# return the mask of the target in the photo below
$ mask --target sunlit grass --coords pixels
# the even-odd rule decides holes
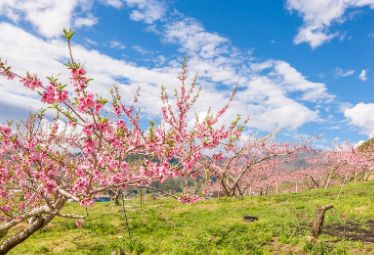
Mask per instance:
[[[203,201],[193,205],[183,205],[172,199],[159,199],[154,201],[150,198],[146,198],[141,209],[138,199],[127,201],[127,208],[130,224],[132,239],[128,240],[127,234],[120,206],[115,206],[110,203],[97,203],[94,207],[89,209],[89,216],[82,228],[77,229],[73,220],[65,219],[56,219],[48,226],[17,247],[11,254],[109,254],[123,250],[128,254],[134,253],[155,254],[374,254],[374,244],[362,241],[354,241],[344,238],[326,234],[322,234],[318,242],[314,243],[308,241],[310,226],[314,218],[315,212],[319,206],[332,203],[335,207],[327,213],[325,222],[326,226],[343,226],[353,223],[357,223],[360,229],[371,229],[367,222],[374,219],[374,182],[347,185],[342,196],[336,200],[339,189],[317,190],[300,193],[265,197],[223,198]],[[71,212],[78,210],[85,213],[76,203],[70,203],[65,210]],[[242,219],[244,215],[256,215],[260,220],[253,222],[246,222]]]

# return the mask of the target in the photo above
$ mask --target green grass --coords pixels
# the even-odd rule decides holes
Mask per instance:
[[[94,207],[89,209],[89,216],[82,228],[77,229],[73,220],[58,218],[9,253],[14,255],[23,254],[119,254],[120,248],[128,254],[290,254],[374,254],[374,243],[360,240],[353,241],[348,238],[365,239],[374,233],[370,220],[374,220],[374,182],[347,185],[341,197],[335,200],[339,189],[317,190],[300,193],[265,197],[225,198],[206,200],[193,205],[184,205],[170,199],[160,199],[153,201],[149,198],[143,203],[143,207],[139,208],[139,200],[128,201],[133,208],[128,209],[132,238],[128,239],[120,207],[107,203],[97,203]],[[327,213],[325,220],[326,231],[333,227],[341,227],[336,235],[323,233],[316,243],[307,240],[317,207],[330,203],[335,207]],[[84,211],[76,203],[70,203],[65,211],[73,212],[77,210]],[[249,223],[243,220],[243,215],[253,215],[259,217],[258,221]],[[350,232],[346,230],[352,223],[356,227]]]

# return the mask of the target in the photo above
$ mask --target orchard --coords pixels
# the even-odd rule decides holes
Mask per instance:
[[[235,99],[236,89],[216,113],[206,108],[207,115],[190,120],[192,107],[199,98],[200,89],[196,78],[188,85],[188,60],[183,63],[179,79],[180,85],[171,98],[166,87],[161,88],[160,94],[162,105],[156,122],[150,121],[148,126],[141,125],[142,113],[137,108],[139,93],[133,99],[121,95],[117,87],[110,88],[111,98],[104,98],[92,92],[91,78],[83,65],[76,60],[71,46],[74,32],[70,30],[63,30],[69,52],[69,61],[65,64],[70,74],[69,84],[64,84],[57,75],[48,77],[48,83],[43,83],[38,75],[30,71],[24,74],[18,73],[3,59],[0,63],[0,74],[24,89],[33,91],[46,106],[38,112],[31,114],[24,123],[7,122],[0,125],[0,254],[6,254],[58,218],[74,219],[77,228],[81,228],[98,198],[104,194],[121,195],[132,189],[139,188],[162,194],[186,204],[197,204],[212,197],[213,193],[240,200],[246,197],[270,196],[299,192],[312,189],[326,189],[339,186],[338,198],[347,183],[368,182],[374,171],[374,152],[343,143],[335,150],[319,151],[313,149],[313,139],[295,138],[288,142],[278,142],[274,132],[261,137],[249,134],[248,121],[242,120],[239,113],[233,122],[224,124],[223,117]],[[167,180],[178,180],[188,177],[202,185],[193,192],[187,189],[180,192],[173,192],[156,188],[153,183],[163,183]],[[73,202],[86,209],[87,214],[63,213],[64,208]],[[305,165],[291,170],[284,166],[298,160],[305,160]],[[316,156],[304,156],[315,152]]]

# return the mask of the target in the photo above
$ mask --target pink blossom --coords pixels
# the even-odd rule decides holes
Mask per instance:
[[[0,126],[0,133],[6,136],[9,136],[11,133],[11,128],[9,126],[1,125]]]
[[[79,67],[81,68],[73,68],[71,69],[72,81],[74,86],[78,91],[82,90],[86,88],[89,80],[88,79],[88,78],[84,76],[86,73],[86,72],[83,67]]]
[[[82,76],[86,74],[86,72],[83,67],[79,68],[72,68],[72,75],[74,79],[77,79]]]
[[[11,67],[9,66],[7,66],[6,62],[3,62],[0,58],[0,74],[1,76],[5,76],[8,80],[11,80],[15,78],[15,74],[11,71]]]
[[[191,195],[186,194],[182,195],[178,197],[178,201],[185,204],[190,204],[190,205],[198,202],[203,199],[201,197],[196,195]]]
[[[213,154],[213,158],[216,160],[220,160],[223,159],[223,152],[221,152]]]
[[[63,91],[59,91],[58,90],[57,95],[56,101],[61,103],[62,102],[66,101],[68,97],[68,92],[65,90],[61,90]]]
[[[90,137],[92,134],[94,129],[94,125],[93,123],[89,123],[85,125],[83,129],[83,133],[88,137]]]
[[[21,79],[21,84],[22,82],[24,86],[33,90],[42,86],[42,82],[37,78],[37,75],[30,75],[28,72],[25,77]]]
[[[75,224],[77,228],[81,228],[84,222],[84,220],[82,219],[77,219],[75,223]]]
[[[95,144],[93,139],[91,138],[87,138],[83,139],[83,144],[84,146],[83,151],[88,154],[90,154],[94,151],[95,147]]]
[[[94,199],[90,198],[84,198],[80,201],[80,205],[83,206],[92,206],[94,202]]]
[[[45,103],[51,104],[55,103],[55,99],[56,93],[55,87],[53,85],[49,85],[44,92],[42,96],[42,97],[41,101]]]
[[[103,104],[99,102],[101,101],[97,100],[96,99],[95,106],[95,112],[98,113],[99,113],[99,111],[103,108]]]
[[[94,95],[90,93],[88,95],[83,97],[79,98],[79,103],[78,110],[81,112],[85,112],[86,110],[91,108],[91,109],[95,107],[95,104]]]

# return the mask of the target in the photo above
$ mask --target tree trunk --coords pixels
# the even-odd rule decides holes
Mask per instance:
[[[363,175],[363,181],[368,181],[371,175],[372,175],[372,171],[374,170],[370,170],[370,169],[366,171],[365,171]]]
[[[144,192],[143,188],[140,188],[140,207],[142,210],[143,206],[143,200]]]
[[[317,238],[319,235],[321,231],[324,221],[325,212],[328,210],[333,208],[333,205],[327,205],[319,208],[317,211],[316,217],[312,227],[311,235],[313,238]]]
[[[116,205],[120,205],[120,198],[122,190],[123,189],[117,189],[112,199],[113,199],[113,204]]]
[[[32,221],[30,217],[28,226],[14,235],[11,236],[5,240],[0,243],[0,255],[4,255],[7,253],[19,244],[21,243],[37,231],[47,225],[55,216],[55,214],[46,214],[42,215],[43,214],[36,216]],[[56,211],[60,211],[63,207],[67,199],[63,198],[58,198],[55,204],[54,203],[55,209]]]
[[[10,237],[8,239],[1,243],[0,248],[0,255],[4,255],[16,246],[21,243],[38,230],[42,228],[50,222],[54,217],[54,215],[47,215],[49,216],[39,218],[23,230],[18,233],[17,234]]]
[[[319,184],[318,183],[313,177],[313,176],[310,175],[310,177],[314,186],[318,189],[319,188]]]
[[[327,189],[329,186],[332,176],[333,172],[335,169],[334,167],[331,167],[330,171],[328,175],[328,177],[325,183],[324,188],[325,189]]]
[[[338,199],[340,196],[342,192],[343,188],[346,183],[348,179],[349,172],[347,172],[344,179],[338,194],[336,199]]]
[[[231,196],[231,193],[225,182],[226,177],[227,178],[225,175],[221,177],[220,178],[221,187],[223,188],[223,193],[224,191],[225,196]]]

